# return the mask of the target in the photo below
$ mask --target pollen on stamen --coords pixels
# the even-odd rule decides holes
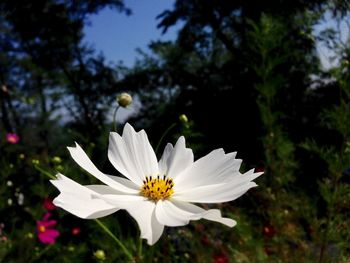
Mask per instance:
[[[166,199],[170,197],[174,193],[173,188],[174,184],[172,178],[167,178],[164,174],[161,178],[158,174],[157,177],[153,179],[152,176],[147,176],[143,182],[143,186],[141,187],[140,194],[146,197],[151,200],[156,201]]]

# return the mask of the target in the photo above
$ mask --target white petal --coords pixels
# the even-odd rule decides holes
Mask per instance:
[[[158,241],[162,234],[164,230],[164,225],[160,224],[157,220],[155,215],[155,211],[153,211],[151,220],[152,236],[150,239],[147,239],[149,245],[153,245],[154,244]]]
[[[251,188],[257,186],[252,180],[263,173],[254,173],[250,171],[245,174],[239,176],[235,176],[228,182],[223,183],[219,184],[206,185],[180,191],[174,193],[173,198],[177,200],[185,201],[189,202],[206,203],[215,203],[226,202],[234,200],[242,195]]]
[[[223,218],[221,215],[221,214],[220,210],[216,209],[211,209],[207,211],[205,212],[207,213],[203,213],[203,218],[208,220],[218,222],[223,224],[229,227],[234,227],[237,223],[236,221],[230,218]]]
[[[59,196],[55,198],[53,202],[56,206],[60,207],[69,212],[81,218],[90,219],[102,217],[113,213],[119,210],[119,207],[117,207],[108,203],[101,198],[99,193],[92,190],[87,187],[83,186],[68,178],[61,174],[57,174],[57,180],[50,180],[53,185],[58,188],[60,192]],[[108,186],[100,186],[99,191],[115,193],[114,189]]]
[[[111,193],[106,193],[108,194],[104,194],[100,197],[102,198],[113,205],[126,209],[130,204],[130,202],[142,202],[148,200],[148,199],[143,196],[139,195],[127,195],[129,194],[122,195],[118,195]]]
[[[193,159],[194,159],[192,150],[188,148],[187,149],[185,143],[185,139],[182,135],[178,140],[171,152],[169,152],[169,148],[167,153],[166,151],[166,156],[163,155],[162,159],[164,159],[164,166],[166,166],[165,173],[167,176],[173,179],[177,177],[180,173],[188,167],[193,164]]]
[[[173,150],[173,145],[169,143],[168,143],[165,148],[163,152],[162,156],[158,164],[159,167],[159,171],[160,175],[163,175],[167,173],[168,161],[169,157],[171,154]]]
[[[140,187],[143,183],[144,176],[157,175],[159,174],[157,159],[155,154],[148,140],[148,138],[144,130],[137,133],[135,131],[130,124],[127,123],[124,128],[122,138],[116,133],[110,133],[110,137],[108,153],[108,158],[115,168]]]
[[[198,220],[202,218],[213,221],[219,222],[226,225],[230,227],[232,227],[236,225],[236,221],[229,218],[222,218],[220,210],[216,209],[205,210],[205,209],[189,203],[173,200],[172,201],[172,202],[177,208],[187,212],[188,213],[192,213],[191,220]]]
[[[126,146],[129,151],[130,156],[134,158],[134,163],[138,168],[138,170],[142,172],[141,180],[147,175],[155,175],[159,173],[158,166],[157,158],[152,147],[149,142],[146,132],[142,130],[137,133],[135,131],[131,125],[127,123],[124,128],[123,134],[122,138],[123,138]]]
[[[172,200],[165,200],[157,202],[156,215],[158,220],[163,224],[167,226],[179,226],[183,225],[188,224],[190,220],[198,220],[202,218],[213,221],[219,222],[224,224],[230,227],[232,227],[237,223],[233,220],[228,218],[222,218],[220,210],[214,209],[206,210],[195,205],[189,203]]]
[[[189,219],[187,214],[184,214],[181,210],[174,208],[174,206],[169,201],[165,200],[159,200],[157,203],[156,207],[155,212],[156,217],[159,222],[164,225],[173,227],[185,225],[189,223]]]
[[[135,193],[139,192],[139,187],[131,183],[127,182],[126,183],[126,179],[120,177],[107,175],[98,170],[80,146],[76,143],[76,147],[67,147],[72,157],[78,165],[82,167],[84,169],[102,182],[117,190],[122,191],[128,193]]]
[[[121,136],[117,133],[111,131],[109,138],[108,158],[112,164],[117,170],[136,184],[140,187],[140,178],[142,177],[142,173],[137,170],[133,162],[133,158],[129,158],[129,153]]]
[[[200,186],[206,185],[223,183],[229,181],[233,176],[238,174],[239,170],[242,160],[235,158],[236,153],[230,153],[226,154],[222,149],[218,149],[213,151],[207,155],[198,160],[189,167],[183,171],[178,175],[174,181],[175,184],[174,188],[175,192]]]
[[[132,201],[125,203],[125,207],[122,209],[126,209],[129,214],[135,219],[140,229],[141,234],[141,238],[146,239],[148,244],[151,245],[155,244],[158,241],[162,234],[164,229],[164,225],[158,222],[155,215],[155,203],[151,201],[147,200],[137,201]]]

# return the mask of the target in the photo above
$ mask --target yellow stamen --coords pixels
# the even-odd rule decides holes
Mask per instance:
[[[42,226],[42,225],[38,227],[39,232],[45,232],[46,230],[45,226]]]
[[[167,178],[164,174],[163,178],[158,177],[153,179],[152,176],[147,176],[145,180],[143,181],[143,185],[140,191],[141,195],[142,195],[154,201],[156,201],[166,199],[170,197],[173,193],[174,192],[173,188],[174,184],[172,178]]]

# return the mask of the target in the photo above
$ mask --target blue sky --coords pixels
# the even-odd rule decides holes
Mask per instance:
[[[346,43],[350,36],[350,29],[346,23],[350,18],[350,14],[348,14],[340,21],[336,21],[332,16],[330,12],[326,12],[322,18],[319,24],[315,26],[313,34],[317,35],[323,30],[332,28],[336,33],[337,31],[337,36],[341,42]],[[330,49],[322,42],[318,41],[316,44],[316,49],[320,58],[322,64],[325,69],[329,69],[338,65],[339,61],[338,57],[334,50]]]
[[[137,56],[136,48],[140,48],[147,51],[147,46],[151,40],[171,40],[175,39],[178,27],[171,28],[166,34],[162,35],[162,30],[156,28],[159,21],[155,17],[165,10],[172,9],[175,0],[124,0],[125,5],[131,9],[133,14],[128,16],[115,10],[107,9],[100,11],[97,15],[93,15],[89,17],[91,25],[85,26],[84,30],[85,36],[85,41],[91,44],[96,48],[97,52],[102,52],[106,57],[107,61],[116,63],[122,60],[124,65],[129,66],[133,65]]]

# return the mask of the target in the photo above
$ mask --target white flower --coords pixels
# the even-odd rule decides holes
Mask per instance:
[[[120,209],[125,209],[137,222],[141,231],[141,238],[147,239],[149,245],[154,244],[160,237],[166,225],[171,227],[187,225],[192,220],[206,219],[219,222],[230,227],[237,225],[234,220],[222,217],[219,209],[206,210],[191,203],[218,203],[231,201],[244,194],[247,190],[257,185],[251,181],[263,173],[254,173],[252,169],[243,175],[239,171],[241,160],[235,158],[236,153],[226,153],[221,149],[217,149],[200,159],[194,162],[193,154],[191,149],[186,148],[184,137],[180,137],[175,145],[167,144],[159,163],[144,130],[137,133],[130,125],[126,124],[122,136],[111,131],[109,141],[108,158],[113,165],[125,178],[105,174],[98,170],[78,144],[74,147],[68,147],[72,157],[81,167],[101,181],[103,185],[81,185],[61,174],[57,174],[57,180],[50,181],[62,192],[53,200],[54,204],[79,217],[88,219],[102,217],[115,212]]]

